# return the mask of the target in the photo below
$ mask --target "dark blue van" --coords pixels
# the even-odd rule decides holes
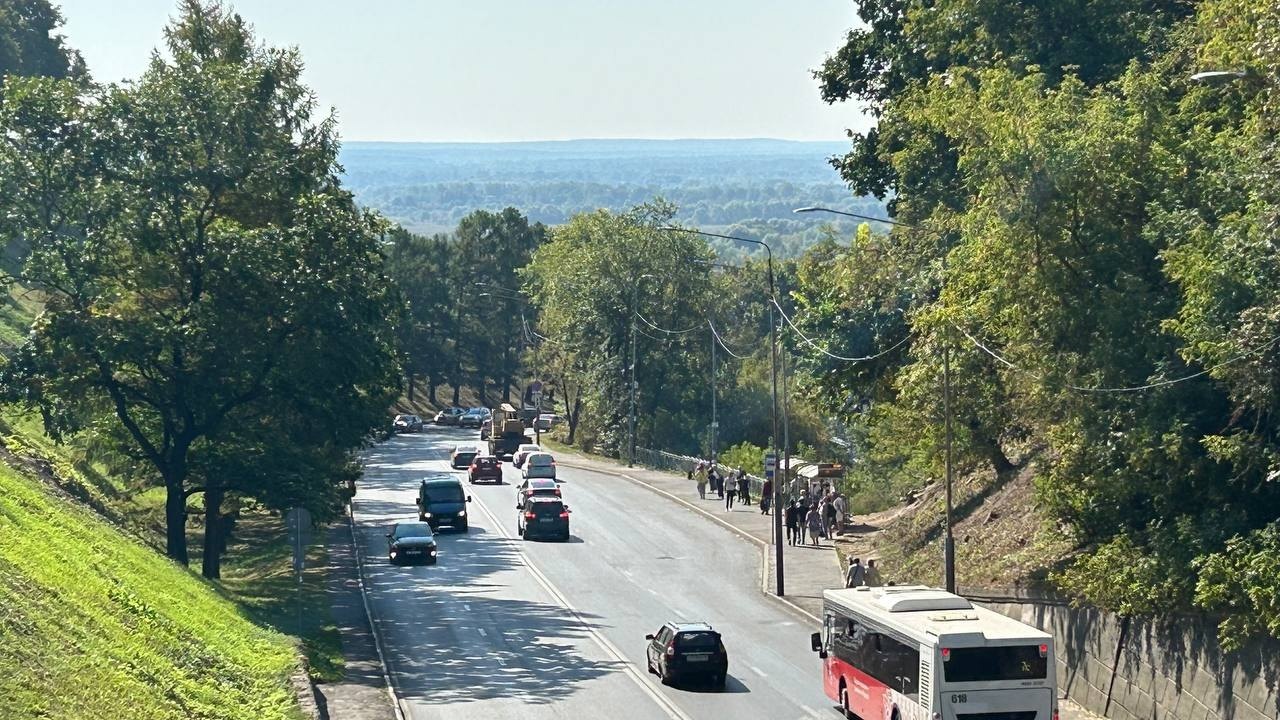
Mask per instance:
[[[461,481],[452,476],[440,475],[424,479],[420,486],[417,501],[420,521],[429,523],[432,529],[436,530],[444,524],[465,532],[468,530],[468,521],[467,504],[471,501],[471,497],[465,494]]]

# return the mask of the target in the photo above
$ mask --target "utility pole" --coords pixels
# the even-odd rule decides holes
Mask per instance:
[[[631,321],[631,353],[628,384],[629,396],[629,417],[628,426],[629,446],[628,467],[634,467],[636,454],[636,383],[635,374],[637,353],[636,348],[637,341],[636,314],[633,303],[633,311]]]
[[[716,381],[716,340],[713,328],[710,336],[711,348],[711,367],[710,382],[711,396],[710,455],[713,460],[718,458],[717,448],[718,442],[717,400]]]

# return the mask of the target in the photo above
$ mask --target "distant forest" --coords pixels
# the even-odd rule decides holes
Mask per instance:
[[[619,211],[661,196],[679,206],[678,221],[714,231],[741,234],[769,242],[779,256],[795,256],[819,239],[833,217],[794,216],[793,208],[820,204],[875,216],[884,215],[883,206],[873,199],[855,199],[827,160],[848,151],[846,143],[763,140],[581,140],[557,142],[471,144],[347,143],[341,154],[347,182],[361,203],[378,210],[415,233],[451,232],[465,215],[478,208],[497,212],[508,206],[522,210],[532,223],[563,224],[576,212],[604,208]],[[751,251],[728,243],[717,247],[728,257]],[[839,232],[852,231],[852,223],[836,227]]]

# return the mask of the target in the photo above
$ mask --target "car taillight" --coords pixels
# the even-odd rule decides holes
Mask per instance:
[[[567,519],[569,517],[569,513],[566,511],[564,511],[560,513],[559,517],[563,519]]]
[[[495,463],[495,466],[499,468],[502,466],[502,463],[499,461]]]
[[[469,470],[474,471],[476,470],[478,466],[474,463],[473,463],[469,466]]]
[[[1047,657],[1048,651],[1048,644],[1041,644],[1039,647],[1039,654],[1041,658]]]
[[[531,511],[525,513],[525,518],[528,519],[533,519],[535,518],[535,514]]]
[[[948,648],[942,648],[941,651],[942,661],[947,662],[950,660],[951,650]]]
[[[558,487],[556,488],[555,489],[555,495],[557,496],[561,496],[561,491],[559,487]]]
[[[1056,708],[1053,713],[1053,720],[1059,720],[1059,712]]]

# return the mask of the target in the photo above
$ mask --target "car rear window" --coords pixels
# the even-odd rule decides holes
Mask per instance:
[[[700,631],[680,633],[677,638],[676,647],[681,650],[695,652],[714,651],[718,650],[720,638],[718,634],[713,632]]]
[[[552,456],[548,455],[541,455],[535,454],[530,456],[528,461],[531,465],[544,466],[548,466],[554,463]]]
[[[532,511],[539,516],[557,516],[563,511],[563,507],[562,503],[556,502],[541,502],[532,504]]]
[[[490,457],[481,457],[476,459],[477,465],[486,466],[490,467],[495,466],[498,461],[496,458]]]

